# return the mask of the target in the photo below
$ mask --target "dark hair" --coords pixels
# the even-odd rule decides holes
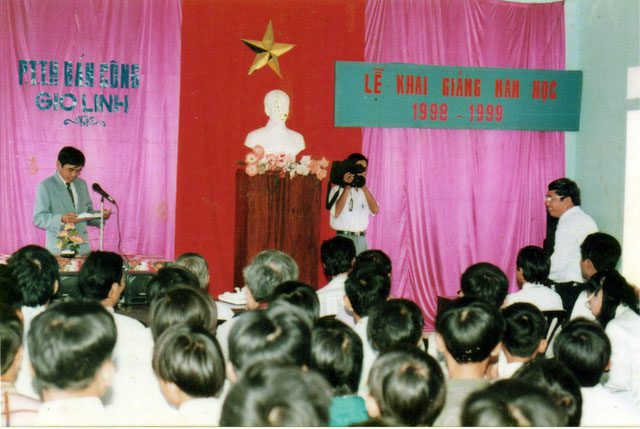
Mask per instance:
[[[281,302],[277,306],[264,310],[250,311],[240,315],[230,331],[228,341],[229,359],[238,373],[253,363],[264,360],[301,367],[309,364],[311,349],[311,330],[308,320],[301,310],[287,303]]]
[[[351,303],[352,308],[357,315],[361,317],[367,316],[371,308],[377,304],[383,302],[388,298],[390,291],[390,278],[378,268],[366,265],[359,267],[355,266],[353,270],[349,273],[345,282],[345,292]]]
[[[519,302],[511,305],[502,310],[502,314],[505,321],[506,327],[502,341],[504,347],[511,355],[524,358],[530,358],[539,347],[541,341],[545,339],[547,330],[547,322],[545,317],[537,307],[529,303]]]
[[[316,370],[324,376],[333,388],[333,396],[352,394],[357,393],[363,362],[363,348],[362,341],[356,332],[344,323],[334,318],[324,318],[318,321],[312,332],[310,368]]]
[[[567,367],[561,362],[556,359],[549,359],[539,358],[525,363],[512,377],[512,379],[521,379],[529,385],[545,389],[556,404],[562,408],[568,416],[568,426],[580,426],[582,407],[582,397],[579,384],[575,377]]]
[[[483,390],[474,392],[468,396],[462,408],[461,422],[463,426],[497,426],[518,427],[541,426],[566,426],[568,419],[567,414],[547,394],[543,389],[533,386],[521,380],[513,379],[505,379],[496,382]]]
[[[116,327],[112,316],[98,301],[70,300],[52,304],[46,310],[35,317],[31,323],[28,335],[29,356],[35,375],[34,381],[38,391],[54,387],[66,391],[76,391],[86,388],[94,379],[101,366],[110,358],[116,342]]]
[[[354,267],[360,267],[366,265],[372,265],[383,271],[387,276],[390,276],[392,272],[392,264],[391,260],[387,254],[381,250],[377,249],[369,249],[371,250],[366,250],[357,255],[355,260]]]
[[[378,304],[371,309],[369,313],[369,321],[367,327],[367,335],[373,346],[381,353],[393,350],[410,349],[415,348],[422,337],[422,330],[424,322],[421,310],[414,302],[404,299],[392,299]]]
[[[85,166],[85,156],[81,151],[74,147],[66,146],[61,149],[58,154],[57,161],[59,161],[62,166],[66,165],[81,166]]]
[[[325,275],[332,277],[342,273],[348,272],[352,267],[356,253],[354,242],[350,239],[346,237],[338,235],[330,239],[323,241],[321,248],[321,258]]]
[[[0,303],[10,306],[16,309],[20,307],[22,296],[11,273],[10,268],[6,265],[0,263]]]
[[[269,249],[261,252],[256,255],[248,266],[243,269],[243,278],[253,297],[256,302],[267,302],[276,286],[286,281],[293,280],[298,280],[299,272],[298,265],[292,257],[285,253],[274,249]]]
[[[213,397],[222,389],[225,379],[225,363],[219,343],[211,333],[201,327],[192,327],[182,324],[177,324],[166,329],[155,342],[153,358],[153,369],[160,379],[174,383],[183,392],[192,397]]]
[[[269,300],[270,305],[282,301],[287,302],[299,308],[304,311],[312,322],[314,322],[318,319],[320,306],[318,297],[315,290],[309,285],[296,281],[287,281],[276,287]]]
[[[241,378],[238,383],[232,386],[223,404],[220,422],[220,426],[329,426],[329,411],[331,400],[331,389],[325,379],[314,371],[304,371],[298,367],[286,367],[275,365],[271,362],[265,362],[251,366]]]
[[[394,351],[380,355],[373,364],[369,376],[369,384],[370,394],[375,400],[385,421],[396,426],[413,426],[432,425],[442,409],[445,401],[445,382],[443,373],[438,363],[430,356],[416,348],[399,351]]]
[[[175,286],[162,292],[152,301],[149,311],[150,329],[155,341],[161,333],[170,326],[179,323],[183,323],[189,326],[202,328],[213,334],[215,331],[217,323],[217,310],[215,304],[209,296],[201,290],[188,286]]]
[[[590,260],[596,271],[604,271],[615,270],[617,264],[621,255],[621,247],[619,242],[612,236],[608,234],[600,232],[596,232],[588,235],[581,244],[580,248],[582,260]]]
[[[525,246],[518,253],[516,263],[516,268],[522,269],[522,275],[527,282],[542,284],[547,284],[550,270],[550,260],[541,247],[535,246]]]
[[[123,274],[123,258],[117,253],[105,251],[92,251],[80,268],[78,279],[78,289],[82,297],[100,301],[108,297],[110,291],[113,284],[121,281]]]
[[[491,263],[481,262],[472,265],[465,270],[461,277],[461,289],[465,296],[474,298],[481,299],[498,308],[502,305],[507,294],[508,290],[508,279],[502,270]]]
[[[600,314],[596,318],[604,329],[610,321],[615,318],[616,312],[619,305],[624,304],[638,315],[638,298],[633,287],[627,283],[626,279],[618,272],[614,270],[612,271],[597,271],[585,284],[585,288],[588,293],[594,294],[602,290],[602,306]]]
[[[22,345],[23,333],[23,325],[14,308],[1,302],[0,304],[0,345],[1,363],[0,361],[1,370],[0,374],[4,375],[13,364],[19,349]]]
[[[200,254],[193,252],[188,252],[179,256],[175,261],[175,265],[185,267],[198,278],[201,289],[208,289],[209,271],[209,267],[205,258]]]
[[[54,287],[59,277],[59,265],[55,257],[46,249],[40,246],[34,245],[28,245],[18,250],[9,258],[8,263],[11,275],[15,281],[17,287],[21,294],[21,305],[32,307],[40,306],[45,304],[50,301],[54,293]]]
[[[497,308],[484,301],[466,297],[462,297],[452,301],[450,306],[436,316],[436,330],[441,336],[448,351],[458,363],[480,362],[488,358],[493,350],[501,340],[505,329],[505,322]]]
[[[176,265],[171,265],[159,269],[158,272],[148,281],[149,298],[151,303],[157,297],[159,293],[171,287],[179,285],[191,287],[195,289],[201,290],[200,283],[197,277],[190,271],[184,267]]]
[[[580,190],[577,184],[573,181],[567,178],[559,178],[549,183],[548,188],[549,191],[555,191],[558,196],[563,197],[569,197],[572,201],[575,206],[579,206],[581,203],[580,194]]]
[[[363,160],[367,162],[368,165],[368,158],[361,153],[352,153],[345,159],[355,161],[357,161],[355,162]]]
[[[611,343],[603,329],[598,323],[582,318],[577,318],[568,323],[562,330],[556,338],[553,345],[554,356],[566,365],[576,378],[582,387],[593,387],[599,383],[611,356]]]

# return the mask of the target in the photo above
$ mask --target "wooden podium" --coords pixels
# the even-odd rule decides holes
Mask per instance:
[[[234,285],[238,287],[244,285],[242,270],[256,254],[265,249],[278,249],[292,256],[297,262],[300,272],[299,280],[317,288],[317,277],[319,258],[320,237],[319,233],[322,183],[315,175],[299,176],[290,179],[288,175],[282,178],[275,174],[267,174],[250,177],[242,170],[236,170],[236,214],[235,237]]]

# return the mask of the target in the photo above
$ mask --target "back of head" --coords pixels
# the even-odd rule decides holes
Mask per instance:
[[[384,301],[388,298],[390,291],[390,277],[376,267],[367,265],[357,266],[350,272],[345,283],[345,292],[351,303],[353,310],[360,317],[366,317],[372,307]]]
[[[567,324],[555,339],[553,346],[554,355],[559,361],[563,362],[574,375],[582,387],[593,387],[599,383],[611,356],[611,343],[601,326],[597,323],[579,317]]]
[[[362,341],[355,331],[345,324],[336,319],[320,319],[313,329],[310,367],[323,375],[332,386],[334,395],[342,395],[353,394],[357,392],[360,378],[363,360],[363,348]]]
[[[283,426],[288,427],[329,426],[329,409],[331,401],[331,388],[323,377],[313,371],[305,371],[298,367],[279,366],[268,362],[254,365],[246,371],[238,383],[231,388],[223,405],[220,426]]]
[[[498,381],[485,389],[472,393],[465,401],[461,418],[462,426],[496,426],[519,427],[544,426],[566,426],[568,418],[564,410],[557,406],[544,390],[533,386],[520,380],[512,379]]]
[[[581,205],[580,190],[577,184],[573,181],[567,178],[559,178],[549,183],[548,188],[549,191],[555,191],[558,196],[571,198],[572,201],[575,206]]]
[[[282,301],[290,304],[304,311],[313,323],[319,318],[319,300],[315,290],[310,286],[297,281],[287,281],[277,286],[273,292],[269,300],[269,306]]]
[[[148,282],[149,298],[151,303],[159,293],[174,286],[180,285],[187,286],[200,290],[200,283],[197,277],[190,271],[186,268],[181,266],[174,265],[161,268]]]
[[[377,249],[371,249],[362,252],[356,256],[356,260],[353,267],[360,267],[366,265],[372,265],[376,267],[383,272],[388,276],[391,276],[392,270],[392,264],[391,260],[387,254],[381,250]]]
[[[0,374],[4,376],[13,364],[19,349],[22,345],[23,333],[23,325],[14,308],[1,302],[0,304],[0,338],[1,370]]]
[[[160,379],[173,383],[183,392],[192,397],[213,397],[222,389],[225,379],[225,363],[219,343],[209,331],[198,327],[192,327],[182,324],[177,324],[166,329],[157,340],[154,345],[153,366],[154,371]]]
[[[484,262],[474,264],[467,268],[461,277],[461,290],[465,297],[469,297],[483,300],[498,308],[502,305],[507,294],[508,290],[508,279],[502,270],[493,264]]]
[[[0,303],[10,306],[17,309],[21,306],[22,296],[11,273],[10,268],[6,265],[0,263]]]
[[[66,165],[83,166],[85,165],[85,156],[81,151],[74,147],[66,146],[61,149],[58,154],[57,161],[59,161],[62,166]]]
[[[424,322],[421,310],[414,302],[404,299],[392,299],[378,304],[371,309],[369,313],[369,322],[367,328],[367,334],[374,347],[381,353],[393,350],[412,349],[417,346],[422,337],[422,329]]]
[[[516,264],[517,269],[522,269],[522,275],[526,281],[532,283],[545,284],[547,283],[550,270],[550,260],[541,247],[535,246],[527,246],[519,250],[517,257]]]
[[[332,238],[324,241],[321,246],[321,258],[325,274],[329,277],[333,277],[339,274],[347,272],[351,269],[356,253],[355,246],[352,240],[346,237],[338,235],[338,236]]]
[[[105,251],[92,251],[83,264],[80,270],[78,280],[78,288],[82,297],[100,301],[108,297],[110,291],[113,283],[120,283],[123,275],[123,258],[117,253]]]
[[[70,392],[84,389],[92,383],[99,369],[111,356],[116,340],[116,328],[112,315],[96,301],[69,300],[53,304],[33,319],[28,335],[29,356],[35,375],[35,383],[39,390],[55,389]]]
[[[505,322],[497,308],[482,300],[477,300],[465,297],[455,300],[442,312],[436,316],[436,330],[442,338],[447,350],[458,363],[482,362],[489,357],[491,353],[501,340],[505,329]]]
[[[9,258],[8,263],[9,268],[16,285],[22,296],[21,305],[32,307],[40,306],[49,302],[53,295],[55,290],[55,285],[58,280],[59,274],[59,266],[57,261],[53,255],[46,249],[40,246],[34,245],[28,245],[18,250]]]
[[[150,327],[154,340],[158,338],[162,332],[170,326],[175,324],[182,323],[195,328],[201,328],[213,334],[215,332],[217,324],[217,310],[215,304],[212,300],[204,291],[188,286],[174,286],[162,292],[152,301],[149,312]]]
[[[597,232],[588,235],[584,240],[580,247],[581,255],[582,260],[590,260],[596,271],[604,271],[615,270],[621,255],[621,246],[617,239],[607,233]]]
[[[568,426],[580,426],[582,407],[582,397],[579,383],[569,369],[561,362],[556,359],[550,359],[538,358],[524,364],[511,378],[522,380],[529,385],[544,389],[557,405],[563,408],[568,417]]]
[[[371,369],[369,376],[369,384],[370,394],[375,400],[383,419],[388,422],[401,426],[413,426],[432,425],[442,409],[445,401],[445,385],[444,376],[438,363],[430,356],[416,348],[408,350],[396,351],[383,354],[378,357]]]
[[[297,263],[287,254],[278,250],[270,249],[261,252],[256,255],[248,266],[243,269],[243,277],[246,285],[249,289],[255,301],[259,303],[268,301],[275,287],[286,281],[294,280],[298,280],[299,272]]]
[[[626,279],[618,272],[614,270],[612,271],[597,271],[585,284],[585,289],[590,294],[602,293],[602,302],[600,311],[596,318],[605,329],[609,322],[615,318],[617,310],[620,305],[624,305],[637,314],[639,313],[638,304],[638,298],[633,287],[627,283]]]
[[[198,279],[201,289],[208,289],[210,277],[209,276],[209,268],[206,260],[201,254],[190,252],[181,255],[176,259],[175,264],[184,267],[194,274]]]
[[[502,314],[505,321],[506,327],[502,342],[507,351],[514,356],[525,358],[533,357],[534,354],[539,348],[541,341],[545,340],[547,329],[547,323],[545,317],[536,306],[529,303],[520,302],[511,305],[502,310]]]

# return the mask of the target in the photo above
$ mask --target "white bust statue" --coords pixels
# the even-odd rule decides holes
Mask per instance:
[[[269,119],[265,127],[260,128],[250,132],[246,137],[244,145],[250,148],[260,145],[264,148],[265,154],[274,154],[285,153],[294,157],[305,148],[304,138],[301,134],[287,128],[285,124],[289,113],[290,100],[287,94],[280,90],[272,90],[266,94],[264,100],[265,112]]]

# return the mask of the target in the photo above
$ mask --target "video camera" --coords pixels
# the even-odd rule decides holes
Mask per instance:
[[[349,186],[357,188],[363,187],[366,183],[365,177],[361,175],[367,168],[357,163],[357,160],[347,159],[343,161],[336,161],[332,162],[330,174],[330,183],[343,187]],[[350,173],[354,175],[353,181],[349,183],[344,182],[343,178],[346,173]]]

